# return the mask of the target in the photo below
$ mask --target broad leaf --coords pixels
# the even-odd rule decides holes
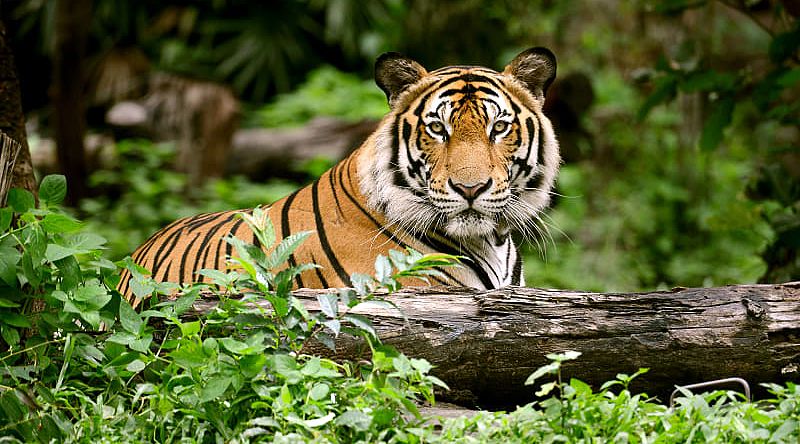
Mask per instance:
[[[56,205],[61,203],[66,196],[67,190],[67,182],[65,176],[61,175],[47,175],[42,181],[39,187],[39,196],[41,201],[48,205]]]
[[[64,214],[52,213],[48,213],[41,221],[41,225],[47,232],[54,233],[64,233],[78,230],[82,225],[80,222]]]
[[[338,314],[338,298],[336,294],[325,293],[317,296],[321,311],[329,318],[335,318]]]
[[[23,213],[35,207],[35,200],[33,194],[24,189],[17,188],[13,188],[8,192],[7,199],[8,204],[16,213]]]
[[[131,306],[126,300],[122,299],[119,306],[119,319],[123,328],[128,331],[134,333],[139,333],[140,330],[143,324],[141,317]]]

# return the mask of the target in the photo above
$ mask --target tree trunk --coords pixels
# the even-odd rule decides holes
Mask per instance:
[[[54,72],[51,94],[54,111],[55,131],[58,159],[61,170],[68,180],[68,202],[74,205],[83,197],[87,195],[87,171],[83,145],[86,126],[85,109],[85,77],[84,72],[86,43],[92,15],[92,0],[57,0],[55,12]]]
[[[0,147],[3,151],[0,155],[3,160],[0,170],[0,206],[4,206],[7,189],[14,187],[27,189],[35,194],[37,187],[32,167],[25,129],[25,121],[22,109],[19,83],[17,77],[13,54],[6,40],[6,32],[4,24],[0,21],[0,132],[4,133],[15,142],[2,143]],[[7,161],[12,171],[10,178],[4,176]],[[15,143],[19,145],[18,155],[14,156],[11,149],[16,148]]]
[[[728,377],[742,377],[750,383],[797,381],[800,362],[800,282],[780,285],[750,285],[625,294],[604,294],[511,287],[492,291],[438,287],[405,289],[388,297],[403,313],[373,306],[358,311],[370,316],[382,340],[410,356],[427,359],[436,366],[434,373],[451,387],[441,398],[462,405],[477,405],[487,408],[508,408],[533,400],[535,388],[524,386],[524,381],[537,368],[547,363],[546,354],[575,350],[583,353],[578,360],[566,363],[562,370],[565,380],[575,376],[596,388],[619,373],[630,374],[645,366],[651,371],[635,380],[632,389],[667,399],[675,386]],[[344,359],[359,359],[365,351],[359,339],[339,336],[336,357]],[[316,295],[327,290],[303,290],[294,292],[311,310],[316,308]],[[215,301],[203,300],[195,304],[195,313],[208,311]],[[310,351],[325,353],[324,347],[317,345]]]

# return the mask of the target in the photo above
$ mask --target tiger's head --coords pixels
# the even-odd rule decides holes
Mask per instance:
[[[397,53],[385,53],[376,60],[375,73],[376,84],[386,93],[391,109],[359,158],[360,185],[370,207],[385,214],[388,222],[418,236],[435,230],[456,239],[484,238],[494,234],[503,236],[512,230],[529,233],[540,212],[548,205],[560,162],[557,142],[551,124],[542,112],[545,93],[556,74],[556,59],[548,49],[532,48],[521,53],[501,72],[475,66],[451,66],[429,72],[418,63]]]

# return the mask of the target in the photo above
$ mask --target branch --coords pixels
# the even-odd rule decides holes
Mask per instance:
[[[456,403],[506,408],[532,400],[535,388],[522,385],[528,375],[547,362],[546,354],[574,350],[582,352],[581,359],[564,364],[564,377],[578,377],[596,388],[619,373],[630,374],[645,366],[651,371],[637,379],[632,388],[667,399],[674,386],[733,376],[742,377],[751,384],[797,380],[800,355],[800,282],[777,285],[747,285],[640,293],[593,293],[512,287],[489,291],[443,287],[409,288],[386,297],[403,312],[374,306],[358,307],[356,312],[370,316],[383,341],[396,347],[410,356],[428,359],[436,366],[434,373],[450,385],[451,389],[443,398]],[[356,338],[341,336],[337,339],[337,359],[358,359],[364,356],[364,345]],[[293,293],[311,310],[317,310],[316,295],[330,290],[301,289]],[[204,314],[217,303],[212,300],[196,301],[192,315]],[[330,355],[320,344],[310,351]]]

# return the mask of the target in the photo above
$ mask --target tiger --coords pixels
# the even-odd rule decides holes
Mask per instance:
[[[390,110],[363,144],[313,182],[269,206],[268,215],[281,238],[304,230],[313,232],[289,258],[289,267],[306,262],[320,265],[297,276],[293,285],[298,288],[352,287],[351,274],[371,272],[377,255],[410,248],[421,253],[445,253],[461,257],[461,266],[443,268],[427,284],[463,286],[486,290],[525,284],[521,256],[511,234],[530,234],[549,203],[561,161],[554,128],[542,111],[546,92],[556,76],[556,56],[544,47],[532,47],[520,53],[500,72],[480,66],[448,66],[428,72],[421,64],[394,51],[380,55],[375,62],[375,83],[386,95]],[[132,254],[133,261],[149,270],[156,281],[182,283],[203,281],[195,272],[204,268],[226,270],[226,261],[234,251],[225,238],[230,235],[257,243],[256,237],[235,210],[183,217],[155,233]],[[124,272],[117,289],[131,300],[130,272]]]

